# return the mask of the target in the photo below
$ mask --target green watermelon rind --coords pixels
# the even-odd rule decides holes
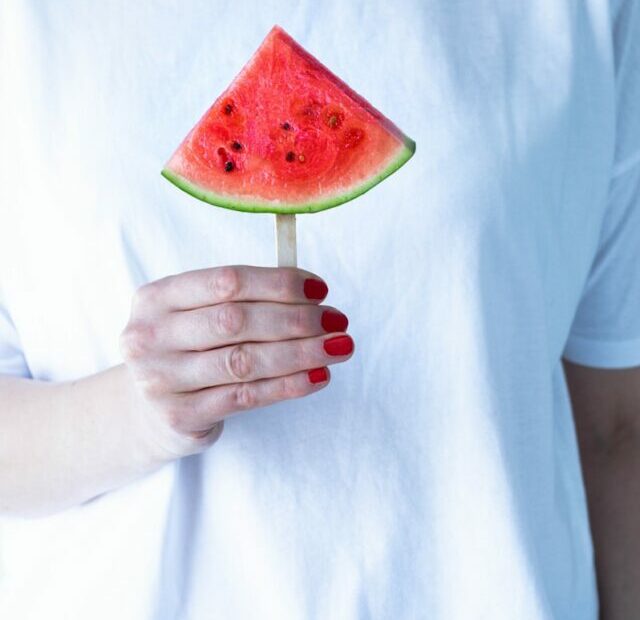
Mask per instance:
[[[314,202],[298,204],[282,204],[247,202],[240,200],[234,200],[228,196],[223,196],[207,190],[193,183],[174,171],[166,167],[160,172],[163,176],[183,191],[194,197],[212,205],[237,211],[256,213],[291,214],[313,213],[323,211],[341,205],[358,197],[366,192],[392,174],[405,164],[414,155],[416,146],[414,141],[405,136],[404,145],[396,158],[381,172],[368,179],[363,183],[342,194]]]

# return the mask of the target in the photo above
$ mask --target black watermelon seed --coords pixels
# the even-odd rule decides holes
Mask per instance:
[[[226,115],[230,115],[232,113],[233,109],[233,108],[232,104],[228,103],[227,103],[224,108],[224,112]]]
[[[285,157],[286,161],[290,162],[294,161],[295,157],[295,153],[291,151],[287,152],[287,153]]]
[[[287,122],[285,122],[280,126],[286,131],[287,131],[291,129],[291,125]]]
[[[234,141],[231,146],[233,150],[238,151],[242,150],[242,146],[240,142],[236,141]]]
[[[235,167],[233,162],[231,161],[227,161],[225,164],[224,168],[226,172],[230,172],[233,171],[234,167]]]

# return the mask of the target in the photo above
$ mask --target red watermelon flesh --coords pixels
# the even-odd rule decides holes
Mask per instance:
[[[360,195],[394,172],[414,154],[415,144],[387,118],[326,68],[279,27],[275,26],[246,65],[190,132],[163,169],[162,174],[184,191],[211,204],[242,211],[284,213],[300,213],[320,211],[339,205]]]

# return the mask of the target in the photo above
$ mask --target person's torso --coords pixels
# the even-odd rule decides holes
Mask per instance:
[[[536,620],[597,618],[592,552],[574,434],[559,359],[598,239],[613,147],[613,83],[608,47],[608,3],[538,0],[531,2],[374,2],[228,3],[195,1],[153,3],[15,2],[6,12],[3,71],[5,144],[0,187],[0,283],[33,377],[66,381],[119,363],[118,336],[126,322],[132,293],[141,283],[188,269],[227,264],[274,265],[273,216],[234,213],[197,202],[159,177],[162,164],[276,21],[417,141],[417,154],[402,170],[355,202],[324,213],[298,217],[299,263],[327,279],[330,303],[347,313],[357,349],[352,361],[336,369],[329,387],[313,396],[230,417],[220,440],[204,455],[188,458],[128,487],[45,520],[1,523],[0,597],[20,620],[118,617],[124,620],[365,619]]]

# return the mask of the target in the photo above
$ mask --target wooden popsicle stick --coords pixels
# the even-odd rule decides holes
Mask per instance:
[[[277,262],[277,267],[297,267],[296,237],[296,223],[295,214],[276,214],[275,219]]]

